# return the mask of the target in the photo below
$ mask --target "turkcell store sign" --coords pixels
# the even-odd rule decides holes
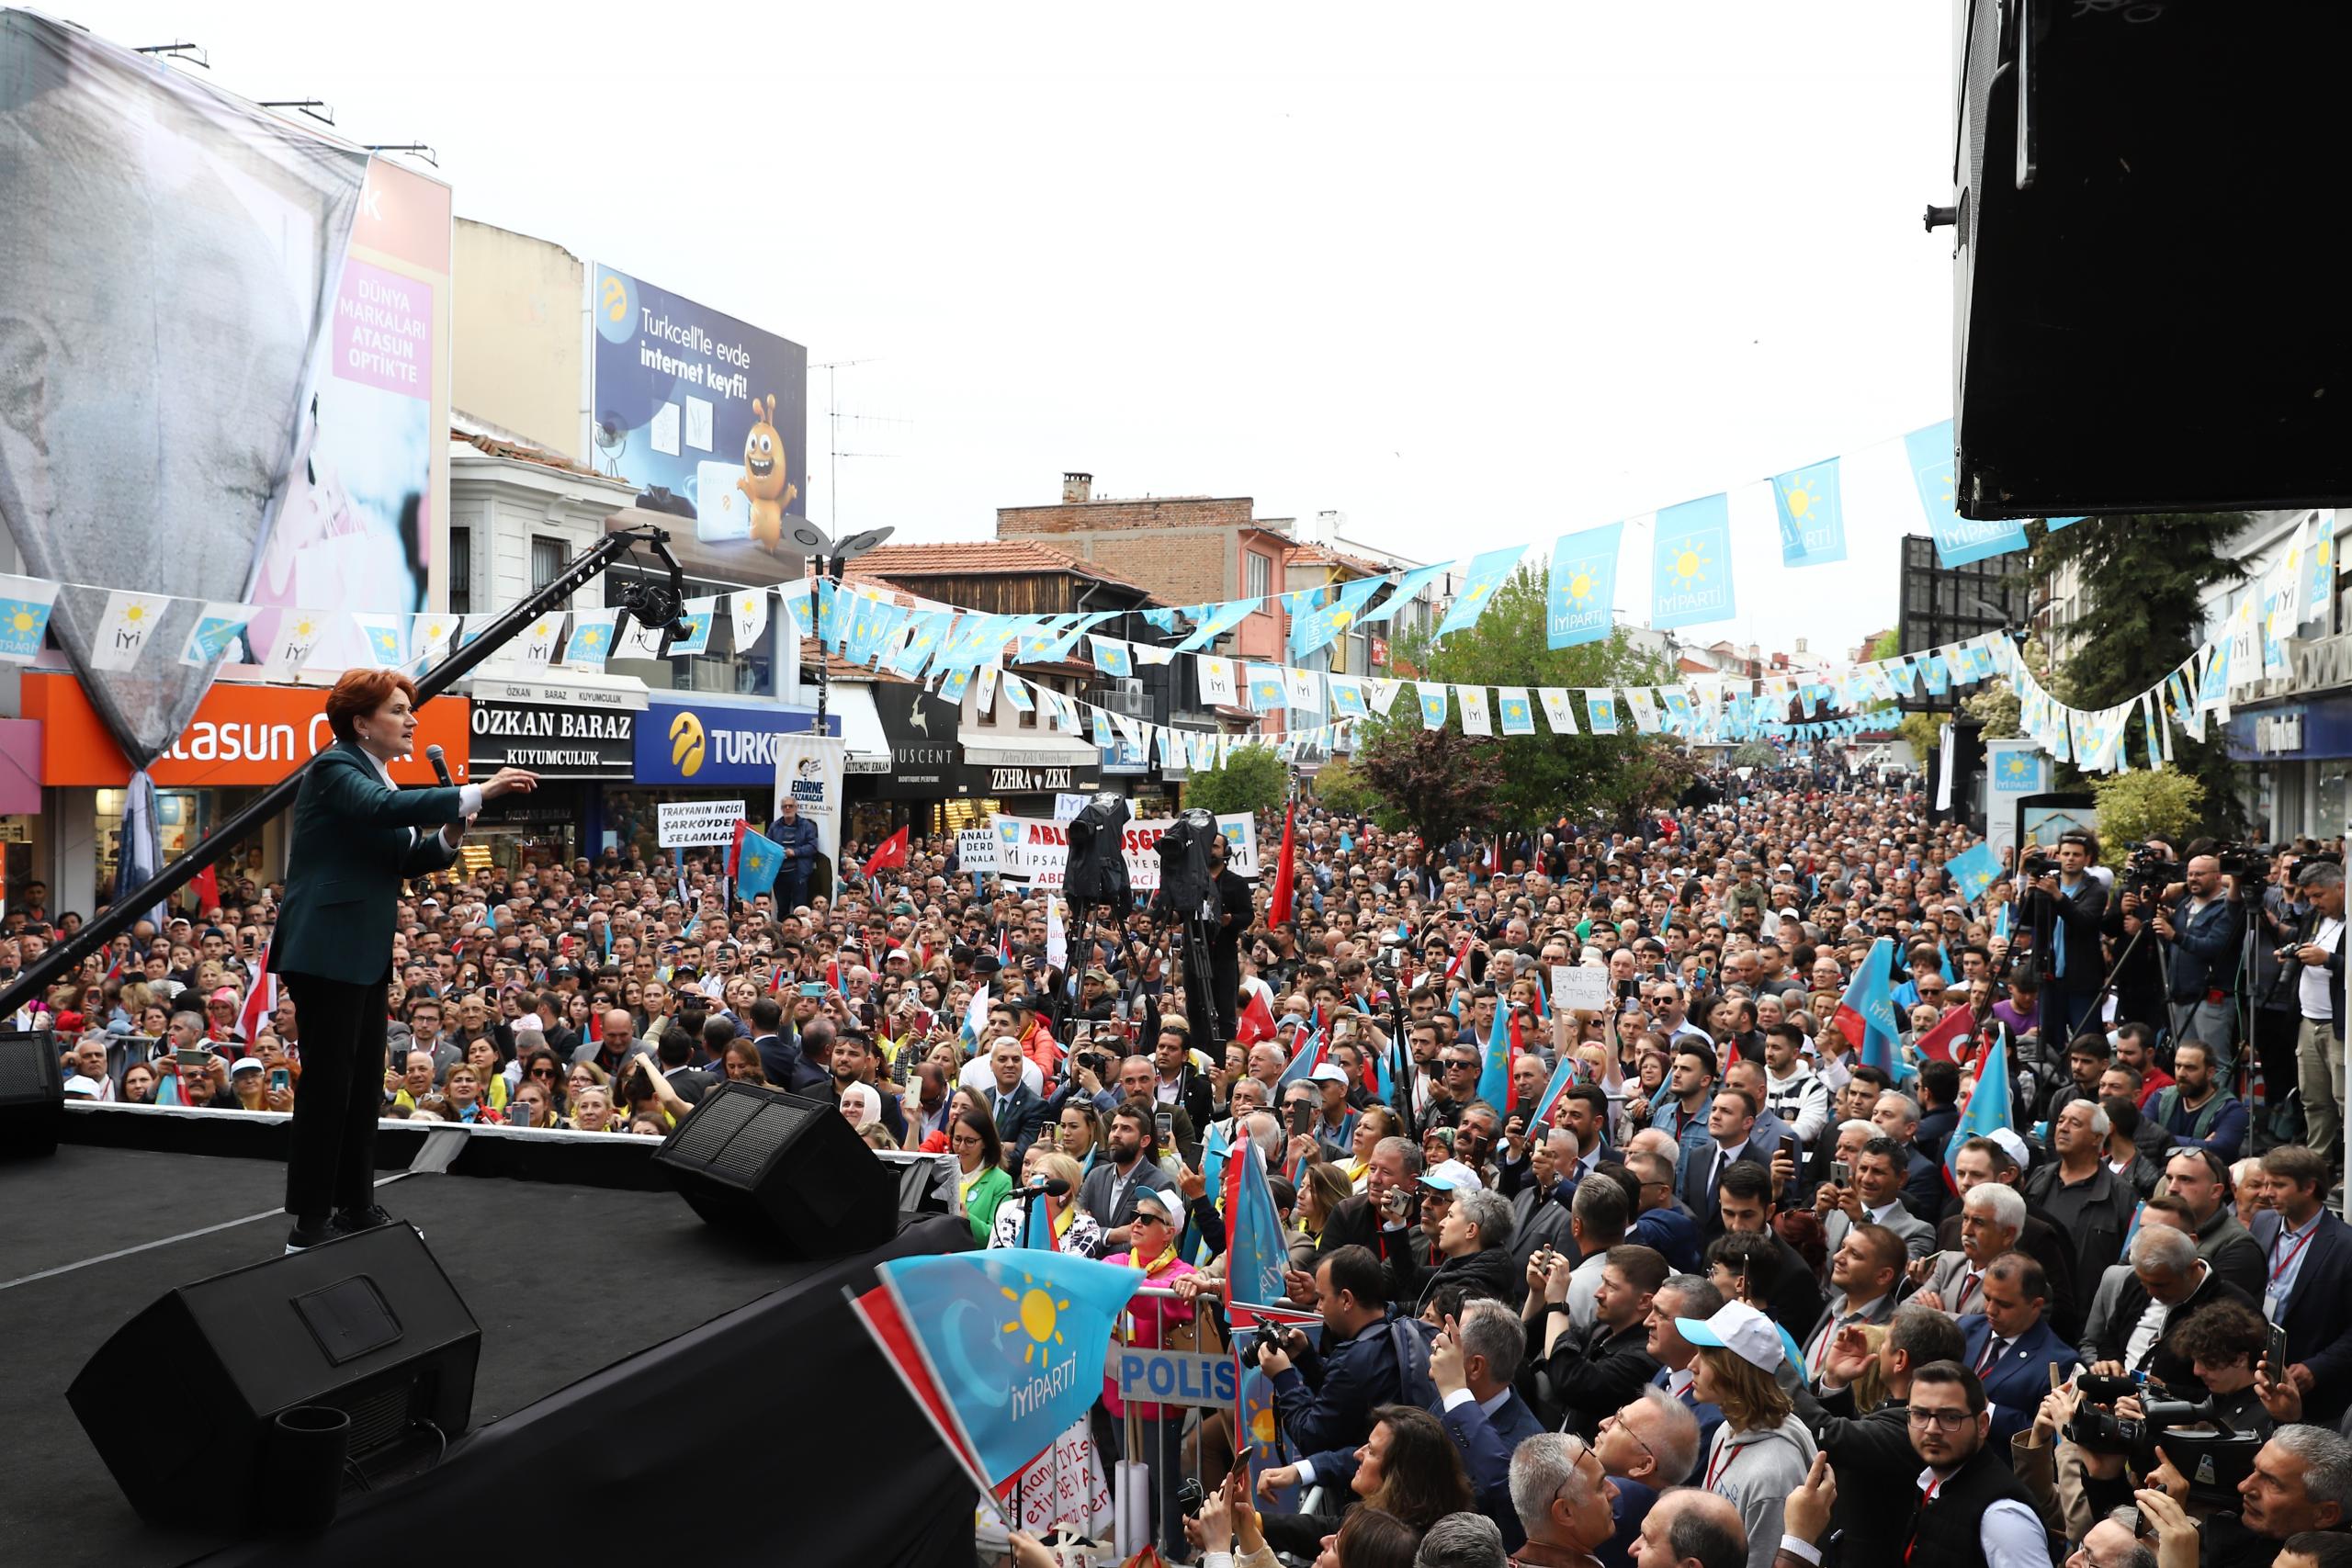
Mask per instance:
[[[638,505],[693,519],[699,544],[797,556],[800,548],[786,539],[787,519],[804,516],[807,489],[807,350],[800,345],[607,266],[590,268],[592,344],[589,440],[597,470],[639,485]]]
[[[775,750],[778,736],[815,730],[813,711],[773,706],[736,706],[656,692],[649,694],[649,708],[637,717],[634,751],[635,782],[650,786],[739,784],[772,789],[775,782]],[[841,735],[838,715],[828,716],[827,734]]]

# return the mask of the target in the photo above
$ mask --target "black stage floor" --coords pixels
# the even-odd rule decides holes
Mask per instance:
[[[384,1208],[417,1225],[483,1334],[470,1432],[435,1472],[346,1500],[337,1524],[321,1539],[235,1542],[153,1529],[134,1515],[65,1404],[65,1387],[108,1335],[167,1289],[277,1255],[284,1245],[283,1167],[270,1160],[65,1145],[53,1158],[0,1164],[0,1343],[9,1347],[0,1450],[0,1534],[9,1561],[47,1566],[327,1562],[412,1565],[417,1559],[598,1562],[661,1555],[684,1562],[969,1563],[971,1491],[842,1303],[841,1289],[865,1290],[881,1258],[967,1246],[969,1233],[954,1218],[909,1219],[893,1246],[854,1260],[785,1261],[703,1224],[676,1195],[446,1174],[402,1174],[379,1187]]]

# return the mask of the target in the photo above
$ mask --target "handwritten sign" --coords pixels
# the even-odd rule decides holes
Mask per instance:
[[[957,857],[959,869],[965,873],[996,872],[1001,869],[998,835],[993,829],[960,829],[957,834]]]
[[[1604,1010],[1610,1006],[1611,989],[1608,971],[1599,967],[1580,965],[1553,965],[1551,971],[1553,991],[1551,999],[1555,1010]]]

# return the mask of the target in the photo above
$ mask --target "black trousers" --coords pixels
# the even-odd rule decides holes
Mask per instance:
[[[302,1070],[293,1108],[286,1210],[305,1224],[325,1220],[334,1210],[366,1208],[372,1202],[374,1142],[383,1099],[383,1075],[386,1065],[388,972],[386,977],[365,987],[298,973],[280,976],[295,1001],[300,1026]]]

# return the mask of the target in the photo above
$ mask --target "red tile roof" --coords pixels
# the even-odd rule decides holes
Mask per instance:
[[[888,580],[910,577],[1068,574],[1098,581],[1153,598],[1152,589],[1089,560],[1022,538],[884,546],[854,559],[854,570],[859,575]]]

